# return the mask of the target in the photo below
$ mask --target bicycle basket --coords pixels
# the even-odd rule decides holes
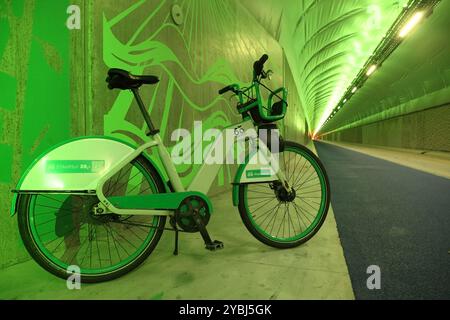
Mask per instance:
[[[282,119],[285,117],[287,106],[286,99],[287,101],[287,90],[283,87],[270,93],[268,97],[268,101],[267,105],[271,107],[266,108],[263,104],[263,100],[259,92],[257,90],[257,99],[252,98],[245,103],[238,106],[238,110],[241,114],[245,114],[249,113],[255,123],[256,124],[260,124],[271,123]]]
[[[272,122],[280,120],[284,118],[286,113],[287,107],[287,92],[286,88],[282,87],[270,93],[268,100],[268,108],[266,109],[260,110],[261,114],[261,117],[263,120]]]

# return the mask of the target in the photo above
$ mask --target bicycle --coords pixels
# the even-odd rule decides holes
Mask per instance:
[[[207,194],[222,164],[202,164],[197,174],[187,188],[183,186],[170,155],[151,119],[139,94],[139,88],[145,84],[155,84],[160,80],[152,75],[137,76],[120,69],[110,69],[106,80],[110,89],[131,90],[149,130],[149,141],[138,147],[114,138],[101,136],[75,138],[57,145],[34,161],[21,178],[14,192],[12,215],[17,214],[20,234],[26,248],[33,259],[46,270],[61,278],[68,278],[68,266],[78,265],[82,282],[98,282],[114,279],[132,270],[144,261],[154,250],[164,230],[175,231],[175,245],[174,254],[178,254],[178,232],[200,232],[206,248],[212,250],[223,248],[223,242],[212,240],[206,228],[213,209]],[[291,141],[285,141],[277,133],[275,122],[284,118],[287,108],[287,91],[284,87],[273,91],[260,82],[270,77],[271,71],[264,71],[267,54],[253,64],[253,79],[251,85],[245,89],[234,83],[218,91],[220,95],[231,91],[238,99],[237,109],[243,120],[228,127],[236,134],[236,140],[258,145],[257,150],[266,154],[266,161],[254,161],[257,152],[246,152],[245,161],[238,168],[232,185],[232,199],[248,231],[262,243],[277,248],[292,248],[306,242],[317,233],[326,218],[330,200],[330,189],[327,174],[319,159],[308,148]],[[270,91],[267,107],[263,106],[260,85]],[[156,150],[162,164],[162,168],[147,154],[146,149]],[[261,129],[268,129],[271,136],[264,141],[260,137]],[[277,151],[271,141],[276,141],[279,146]],[[171,228],[165,226],[168,217]]]

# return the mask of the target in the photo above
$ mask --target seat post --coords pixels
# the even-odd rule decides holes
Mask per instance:
[[[130,90],[133,92],[133,93],[138,105],[140,110],[149,129],[149,134],[152,135],[159,133],[159,129],[156,129],[153,124],[148,113],[144,104],[140,96],[138,88],[134,88]]]

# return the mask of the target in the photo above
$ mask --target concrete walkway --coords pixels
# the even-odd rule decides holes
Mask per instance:
[[[268,247],[253,238],[242,223],[237,209],[232,206],[230,192],[212,198],[216,210],[209,225],[210,232],[213,237],[226,243],[222,251],[212,252],[205,250],[199,234],[181,234],[180,251],[179,256],[172,256],[174,234],[166,231],[156,250],[139,268],[119,279],[109,282],[97,284],[83,284],[81,290],[68,291],[65,282],[44,271],[33,261],[13,266],[0,271],[0,299],[355,299],[339,238],[333,213],[331,207],[327,218],[319,233],[307,243],[295,249],[281,250]]]

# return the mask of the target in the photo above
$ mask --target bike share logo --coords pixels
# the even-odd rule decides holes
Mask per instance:
[[[279,138],[278,129],[266,129],[262,128],[256,129],[252,126],[244,127],[245,124],[232,126],[221,131],[217,129],[213,128],[203,131],[203,126],[201,121],[195,121],[194,126],[193,135],[186,129],[181,128],[174,130],[171,136],[171,141],[178,143],[172,148],[171,155],[172,160],[176,165],[185,164],[242,164],[247,163],[246,156],[251,155],[248,160],[249,164],[269,165],[276,166],[278,162],[279,142]],[[262,173],[267,175],[267,169],[264,169]],[[203,144],[207,144],[205,148]]]

